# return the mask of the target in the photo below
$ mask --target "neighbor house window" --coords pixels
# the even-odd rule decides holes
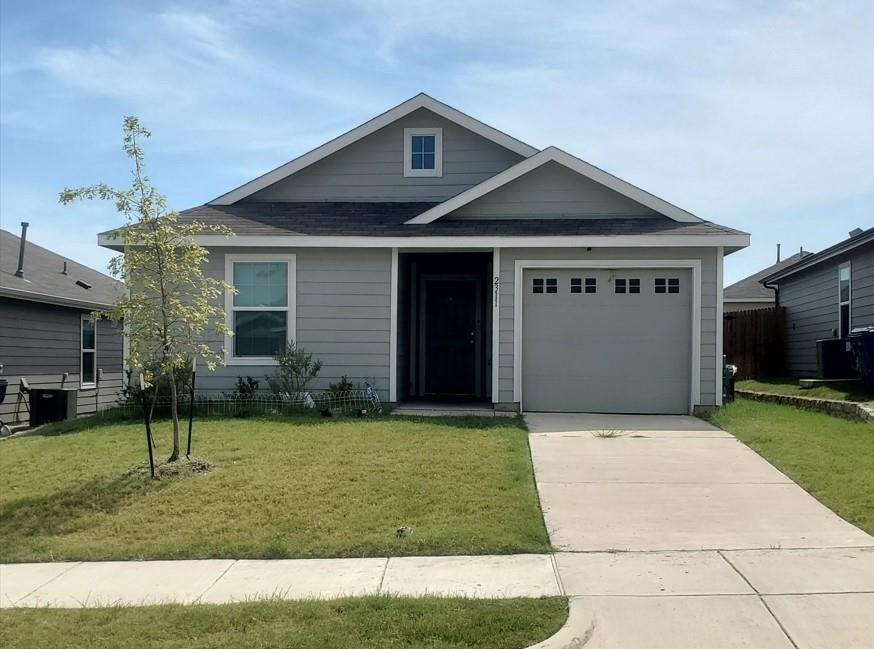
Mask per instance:
[[[415,177],[419,176],[434,177],[442,176],[442,129],[438,128],[420,129],[409,129],[404,129],[404,177]]]
[[[839,288],[839,332],[842,339],[848,337],[850,331],[851,309],[851,267],[849,262],[841,265],[838,272]]]
[[[96,342],[96,322],[92,321],[90,314],[82,314],[81,319],[80,373],[80,388],[96,387],[96,355],[97,351]]]
[[[231,360],[237,360],[238,364],[252,362],[271,363],[274,355],[282,349],[289,340],[293,340],[294,326],[294,255],[275,256],[228,256],[226,271],[237,293],[229,297],[228,325],[234,335],[228,339]]]

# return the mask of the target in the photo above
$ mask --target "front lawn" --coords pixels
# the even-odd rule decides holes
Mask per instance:
[[[103,424],[65,435],[24,437],[0,442],[0,562],[227,557],[243,558],[327,557],[545,552],[550,549],[534,485],[526,432],[519,419],[407,419],[389,417],[373,420],[304,418],[299,420],[213,419],[196,423],[193,455],[206,458],[216,466],[210,473],[157,481],[123,474],[146,458],[143,427],[139,424]],[[169,422],[157,423],[158,459],[168,455]],[[399,527],[413,528],[410,536],[396,534]]]
[[[221,605],[167,605],[131,608],[85,609],[7,609],[0,612],[0,645],[6,649],[48,649],[56,647],[81,647],[113,649],[237,649],[241,647],[313,649],[413,649],[522,649],[553,635],[566,621],[568,604],[564,598],[486,600],[367,597],[327,601],[271,601]]]
[[[737,382],[736,387],[740,389],[774,394],[859,402],[874,401],[874,395],[864,392],[862,385],[856,382],[844,382],[818,386],[811,388],[800,388],[797,378],[778,378],[774,379],[754,380],[745,380]]]
[[[874,535],[874,425],[836,418],[826,414],[799,409],[790,406],[754,401],[740,398],[716,412],[711,419],[714,424],[732,433],[795,481],[820,501],[846,520]]]

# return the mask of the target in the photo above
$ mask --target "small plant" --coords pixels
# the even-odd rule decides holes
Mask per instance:
[[[298,395],[305,392],[307,386],[318,374],[322,367],[322,362],[314,358],[312,354],[308,354],[302,348],[298,348],[294,342],[288,342],[283,350],[276,354],[274,358],[278,364],[276,372],[272,377],[266,377],[272,392],[279,395]]]
[[[250,376],[243,377],[237,376],[235,389],[231,396],[238,401],[250,401],[254,399],[260,387],[260,381]]]
[[[597,431],[593,433],[596,438],[610,439],[619,437],[624,436],[625,432],[618,430],[603,430],[601,431]]]
[[[353,383],[349,380],[347,375],[343,375],[339,381],[334,383],[329,384],[328,392],[336,395],[352,392],[355,388]]]

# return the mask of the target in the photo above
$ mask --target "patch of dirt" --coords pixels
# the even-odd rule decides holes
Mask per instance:
[[[203,474],[213,470],[214,466],[205,459],[194,457],[187,458],[182,456],[178,461],[174,462],[158,461],[155,462],[155,479],[170,479],[179,478],[191,475]],[[148,462],[134,466],[123,474],[122,478],[146,477],[150,477],[150,470]]]

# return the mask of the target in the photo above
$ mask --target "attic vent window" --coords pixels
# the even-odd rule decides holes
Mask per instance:
[[[442,177],[442,128],[424,128],[420,129],[406,128],[404,132],[404,177]]]
[[[87,282],[83,280],[76,280],[75,284],[86,290],[92,288],[92,285]]]

